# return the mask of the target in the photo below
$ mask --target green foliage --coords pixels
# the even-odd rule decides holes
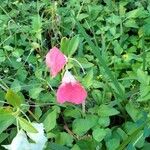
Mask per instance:
[[[28,132],[35,133],[37,133],[37,130],[31,125],[32,124],[25,119],[20,117],[19,116],[18,120],[20,124],[21,128]]]
[[[15,107],[19,107],[21,105],[22,101],[21,97],[15,93],[14,93],[11,89],[7,91],[5,98],[9,104],[10,104]]]
[[[64,1],[40,0],[36,1],[22,0],[15,0],[11,1],[5,0],[0,4],[0,145],[7,144],[13,139],[17,129],[22,129],[28,132],[36,132],[35,128],[30,123],[35,121],[43,123],[48,139],[46,150],[59,150],[89,150],[102,149],[110,150],[139,149],[144,150],[149,149],[150,144],[148,139],[150,135],[149,127],[150,113],[150,75],[150,42],[150,4],[148,0],[125,0],[116,1],[106,0],[74,0]],[[45,64],[45,56],[50,48],[57,46],[66,56],[70,58],[67,68],[72,70],[73,73],[86,89],[88,94],[85,105],[85,110],[84,106],[69,104],[58,104],[56,101],[56,90],[61,82],[62,73],[55,78],[51,78]],[[82,66],[87,74],[82,74],[81,69],[79,64],[71,58],[75,58]]]

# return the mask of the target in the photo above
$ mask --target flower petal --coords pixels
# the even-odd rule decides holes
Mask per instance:
[[[87,93],[83,86],[78,82],[74,82],[76,83],[62,83],[59,87],[57,91],[57,101],[60,103],[68,102],[76,104],[81,104],[84,100],[85,102],[86,96],[87,98]]]
[[[47,65],[49,69],[50,67],[50,70],[52,77],[55,77],[63,68],[67,62],[66,56],[56,47],[54,47],[47,53],[46,58],[46,63]]]
[[[62,81],[62,83],[71,83],[69,82],[74,83],[76,82],[76,81],[74,77],[71,73],[72,72],[70,72],[67,70],[64,75]]]
[[[21,130],[17,133],[16,137],[13,138],[15,139],[13,139],[11,144],[9,145],[2,145],[3,147],[9,150],[29,150],[30,149],[30,145],[27,139],[27,137],[24,131],[22,130]]]
[[[44,127],[42,123],[32,123],[32,124],[36,129],[38,132],[39,133],[28,133],[27,131],[27,135],[37,144],[31,144],[33,148],[34,146],[35,148],[35,146],[39,148],[39,150],[42,150],[45,145],[45,144],[47,140],[47,139],[44,134]]]

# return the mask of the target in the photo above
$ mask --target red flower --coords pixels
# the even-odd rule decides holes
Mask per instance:
[[[57,101],[60,103],[68,102],[76,104],[81,104],[84,100],[85,102],[86,96],[87,98],[87,93],[83,86],[77,81],[75,79],[72,74],[68,71],[66,71],[62,80],[62,84],[59,87],[57,91]]]
[[[49,69],[50,67],[51,76],[54,77],[62,70],[67,62],[67,57],[56,47],[54,47],[47,53],[46,58],[46,63],[48,67]]]

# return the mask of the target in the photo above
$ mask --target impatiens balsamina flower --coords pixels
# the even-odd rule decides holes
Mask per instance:
[[[47,140],[47,139],[44,135],[44,127],[42,123],[38,124],[39,123],[32,123],[32,124],[38,132],[39,133],[31,133],[27,132],[27,134],[31,140],[32,139],[35,142],[31,143],[30,143],[27,138],[26,133],[22,130],[19,131],[14,139],[13,139],[11,144],[9,145],[1,145],[5,148],[9,150],[43,150],[45,146],[45,144]]]
[[[67,57],[56,47],[54,47],[47,53],[46,58],[46,63],[48,67],[49,69],[50,67],[50,70],[52,77],[55,77],[64,67],[67,62]]]
[[[86,97],[87,97],[87,93],[83,86],[77,81],[76,80],[72,74],[68,71],[66,71],[62,80],[62,84],[59,87],[57,91],[57,101],[60,103],[68,102],[76,104],[80,104],[85,101]]]

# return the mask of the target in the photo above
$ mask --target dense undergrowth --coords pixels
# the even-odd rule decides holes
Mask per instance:
[[[19,117],[20,127],[27,131],[32,128],[31,124],[21,119],[28,119],[32,122],[36,121],[44,124],[45,130],[45,134],[48,140],[46,146],[46,150],[100,150],[98,149],[107,150],[136,150],[148,150],[150,146],[150,131],[149,127],[150,121],[150,107],[149,103],[150,97],[150,19],[150,0],[112,0],[70,0],[66,1],[60,0],[56,1],[44,0],[31,1],[27,0],[4,0],[0,5],[0,104],[0,145],[9,144],[15,136],[17,132],[16,116]],[[68,66],[87,90],[88,96],[84,105],[76,105],[69,103],[61,104],[57,103],[55,93],[61,81],[63,73],[54,78],[50,77],[48,68],[45,63],[45,57],[50,48],[55,46],[59,47],[65,55],[69,55],[79,61],[87,74],[84,75],[78,63],[72,61]],[[69,48],[64,44],[67,40],[71,43]]]

